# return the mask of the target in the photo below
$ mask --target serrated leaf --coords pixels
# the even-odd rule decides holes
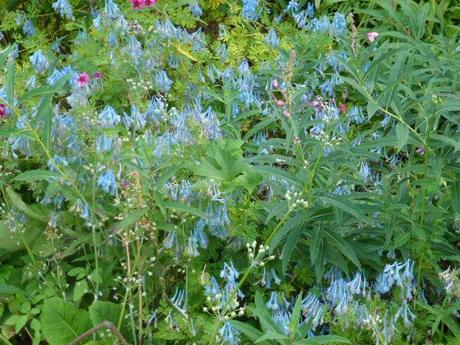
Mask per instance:
[[[67,345],[78,336],[92,327],[92,324],[89,315],[87,311],[76,308],[72,303],[66,302],[57,297],[46,300],[43,306],[40,320],[42,325],[43,336],[50,345]]]

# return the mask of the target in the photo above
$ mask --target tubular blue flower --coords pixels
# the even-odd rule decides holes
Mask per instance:
[[[77,200],[73,206],[72,206],[71,210],[74,211],[80,215],[80,217],[81,217],[87,221],[91,220],[90,219],[90,211],[89,204],[80,199],[77,199]]]
[[[225,240],[228,236],[227,226],[230,222],[228,217],[227,208],[225,204],[216,206],[212,203],[210,203],[207,212],[209,229],[212,235]]]
[[[197,0],[193,0],[193,1],[189,3],[189,8],[193,16],[197,17],[201,17],[201,16],[203,12]]]
[[[167,93],[171,88],[173,83],[174,82],[170,79],[169,78],[167,74],[163,69],[156,74],[155,79],[156,84],[160,91]]]
[[[325,310],[324,304],[318,299],[319,298],[310,292],[302,301],[302,313],[306,321],[311,321],[312,323],[313,329],[316,329],[319,325],[323,324],[323,321]]]
[[[117,18],[119,17],[121,13],[117,5],[112,1],[114,0],[105,0],[105,4],[104,11],[108,18],[112,19],[112,20]]]
[[[23,25],[23,33],[28,36],[32,36],[35,35],[36,31],[32,20],[29,19],[25,21]]]
[[[346,24],[346,20],[344,15],[338,12],[336,12],[334,16],[333,22],[332,25],[333,32],[338,36],[339,36],[343,35],[346,31],[347,29]]]
[[[275,323],[277,324],[284,335],[288,335],[290,331],[290,327],[291,319],[292,316],[290,312],[284,311],[278,311],[276,312],[275,312],[272,318]]]
[[[271,28],[265,37],[264,42],[273,47],[278,47],[279,45],[279,41],[278,36],[275,29]]]
[[[135,36],[129,35],[127,45],[123,48],[124,53],[130,57],[136,65],[138,65],[144,53],[142,47],[141,43],[137,40]]]
[[[360,295],[365,296],[368,284],[365,278],[361,273],[357,272],[352,280],[348,283],[348,287],[352,295]]]
[[[112,128],[119,124],[121,120],[121,118],[115,111],[111,106],[107,105],[99,115],[98,114],[98,119],[100,123],[103,128]]]
[[[53,9],[57,12],[58,12],[60,16],[66,19],[74,20],[76,18],[73,16],[73,12],[72,7],[68,1],[69,0],[58,0],[52,4]]]
[[[416,316],[410,309],[408,305],[406,300],[404,300],[401,306],[398,310],[394,318],[394,322],[398,322],[397,321],[400,316],[403,320],[404,324],[406,327],[410,327],[413,323],[416,317]]]
[[[194,236],[193,235],[188,238],[188,244],[185,249],[187,254],[192,257],[198,257],[200,254],[198,250],[198,243]]]
[[[359,175],[361,179],[363,182],[367,182],[370,180],[371,176],[371,170],[367,162],[361,162],[360,166]]]
[[[109,169],[104,173],[100,175],[97,181],[97,186],[101,188],[107,193],[112,195],[116,195],[118,191],[116,180],[114,173],[112,169]]]
[[[181,314],[186,315],[187,311],[186,299],[185,292],[183,289],[176,288],[175,294],[174,295],[170,300],[172,304]]]
[[[278,303],[278,296],[277,292],[273,291],[269,300],[266,304],[266,307],[274,311],[278,310],[280,307]]]
[[[221,329],[220,328],[219,333],[222,338],[223,343],[225,344],[234,345],[238,345],[240,342],[240,335],[239,331],[228,322],[225,322]]]
[[[200,246],[202,248],[207,248],[208,244],[208,239],[204,230],[204,229],[206,225],[205,220],[201,219],[195,224],[194,229],[192,235]]]
[[[251,20],[255,20],[259,17],[258,0],[242,0],[243,4],[243,8],[242,15],[247,19]]]
[[[223,268],[220,273],[220,277],[224,279],[224,280],[228,282],[235,283],[238,277],[239,277],[239,273],[236,269],[232,261],[229,262],[225,262]]]
[[[164,241],[164,247],[170,249],[177,245],[177,235],[176,231],[170,231],[166,237]]]
[[[296,12],[298,9],[299,5],[298,1],[294,0],[290,0],[287,6],[286,7],[285,12],[290,12],[288,11]]]
[[[100,135],[96,140],[96,152],[101,153],[107,152],[111,150],[113,141],[112,138],[105,135]]]
[[[211,277],[209,284],[205,285],[205,294],[206,296],[211,298],[211,300],[215,301],[219,300],[218,299],[217,295],[221,294],[221,289],[215,277]]]
[[[35,69],[38,73],[42,73],[46,71],[49,67],[49,65],[48,61],[45,56],[39,48],[35,53],[34,52],[30,58],[30,62]]]

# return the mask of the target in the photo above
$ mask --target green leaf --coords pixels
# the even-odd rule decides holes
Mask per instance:
[[[12,45],[6,48],[2,51],[0,53],[0,69],[4,69],[3,68],[11,52],[16,48],[16,44],[14,45]]]
[[[231,320],[230,323],[234,327],[241,332],[248,338],[252,341],[256,341],[262,336],[262,332],[249,324],[234,320]]]
[[[33,210],[27,205],[23,202],[19,195],[14,192],[11,188],[12,187],[7,187],[6,189],[6,193],[14,207],[15,207],[20,211],[32,218],[43,221],[45,221],[48,219],[43,215],[38,213]]]
[[[316,226],[313,230],[312,237],[310,243],[310,256],[311,264],[314,265],[318,258],[321,250],[323,237],[323,234],[321,226]]]
[[[369,218],[365,216],[361,209],[352,203],[347,197],[343,196],[334,195],[333,197],[329,196],[317,196],[317,198],[321,199],[351,215],[352,215],[361,221],[366,222],[372,222]]]
[[[143,208],[143,209],[134,210],[134,211],[128,213],[128,215],[121,221],[117,223],[115,223],[112,227],[112,232],[117,233],[127,228],[138,221],[141,218],[146,214],[148,210],[147,208]]]
[[[24,294],[24,291],[12,285],[1,283],[0,284],[0,295],[2,294],[6,295],[23,294]]]
[[[264,341],[271,340],[290,340],[288,339],[290,338],[285,335],[269,331],[259,338],[255,343],[260,343]]]
[[[105,321],[109,321],[117,327],[121,318],[122,323],[120,331],[127,340],[132,340],[132,335],[128,326],[128,325],[121,316],[122,310],[122,306],[119,304],[115,304],[110,302],[96,301],[89,307],[89,312],[90,318],[94,325],[100,324]]]
[[[51,345],[67,345],[78,336],[80,335],[92,327],[92,324],[88,312],[77,308],[71,303],[66,302],[61,299],[56,297],[46,301],[43,306],[41,316],[42,329],[45,340]]]
[[[74,287],[73,290],[73,301],[76,302],[80,301],[83,296],[90,291],[87,283],[85,280],[81,280],[81,281],[76,282]]]
[[[351,342],[347,339],[343,337],[339,336],[331,335],[325,335],[323,336],[315,336],[314,338],[297,341],[296,344],[303,345],[319,345],[323,344],[340,343],[351,344]]]
[[[460,179],[458,179],[453,183],[452,190],[452,207],[454,211],[457,215],[460,215]]]
[[[360,269],[361,267],[358,259],[354,251],[348,243],[341,237],[337,234],[333,234],[328,230],[324,229],[324,234],[327,238],[328,240],[328,244],[332,244],[335,247],[346,257],[358,268]]]
[[[60,177],[60,174],[46,170],[42,170],[38,169],[36,170],[29,170],[24,172],[13,178],[13,181],[21,181],[30,182],[44,180],[51,179],[49,178],[55,179]]]
[[[206,214],[199,210],[199,209],[186,205],[179,202],[174,202],[164,201],[163,204],[166,208],[187,213],[204,218],[206,218]]]
[[[292,230],[289,234],[285,243],[283,247],[282,256],[281,254],[282,262],[282,271],[285,272],[290,261],[291,257],[304,230],[302,227],[297,227],[296,229]]]
[[[406,125],[402,123],[398,123],[396,126],[396,133],[398,145],[398,151],[400,151],[406,144],[408,140],[409,136],[409,129]]]
[[[23,103],[27,100],[37,96],[51,96],[57,93],[61,90],[62,90],[63,85],[67,80],[69,77],[69,75],[67,75],[60,79],[56,85],[51,85],[43,86],[30,90],[23,94],[19,101],[19,103]]]
[[[42,98],[39,105],[37,112],[37,118],[43,120],[43,126],[41,131],[43,142],[46,148],[49,152],[50,148],[51,139],[52,119],[52,115],[53,113],[51,105],[52,98],[51,94],[47,96]]]
[[[7,66],[7,72],[5,89],[8,103],[11,107],[14,107],[14,93],[15,71],[15,60],[11,57],[10,56]]]

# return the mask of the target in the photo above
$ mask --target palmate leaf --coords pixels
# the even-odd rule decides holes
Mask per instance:
[[[92,327],[92,323],[87,311],[76,308],[73,304],[56,297],[48,300],[44,303],[41,315],[41,321],[44,338],[51,345],[67,345],[78,336]]]

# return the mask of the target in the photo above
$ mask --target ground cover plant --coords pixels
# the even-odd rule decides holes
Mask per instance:
[[[460,344],[459,234],[460,230],[460,75],[459,4],[455,1],[376,0],[372,1],[156,0],[0,0],[0,342],[8,345],[129,344]]]

